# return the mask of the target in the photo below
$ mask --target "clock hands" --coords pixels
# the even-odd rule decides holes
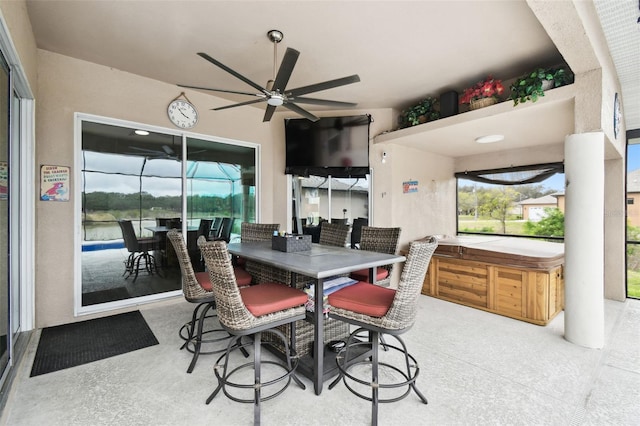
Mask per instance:
[[[179,111],[185,118],[190,119],[190,117],[185,114],[182,109],[183,108],[178,108]]]

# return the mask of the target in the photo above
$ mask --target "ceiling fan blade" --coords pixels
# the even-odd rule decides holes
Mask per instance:
[[[270,105],[268,105],[266,109],[265,114],[263,120],[263,122],[267,122],[270,121],[276,109],[276,106]]]
[[[154,154],[164,155],[165,153],[161,150],[151,149],[138,147],[136,146],[129,146],[129,150],[130,149],[138,151],[145,153]]]
[[[355,83],[360,81],[359,75],[352,75],[350,76],[341,78],[323,82],[286,91],[285,94],[287,97],[291,96],[295,97],[296,96],[303,95],[309,93],[326,90],[332,88],[350,84]]]
[[[212,108],[212,110],[217,111],[231,108],[241,106],[248,105],[256,103],[265,101],[267,99],[256,99],[258,100],[253,100],[235,104],[230,105],[216,108]]]
[[[300,53],[296,50],[291,48],[287,48],[281,64],[273,84],[272,90],[277,91],[283,92],[289,80]]]
[[[352,107],[357,105],[357,103],[346,102],[338,101],[327,100],[314,98],[300,97],[293,97],[292,101],[299,103],[313,104],[326,106],[339,107]]]
[[[319,118],[302,108],[293,103],[287,102],[282,105],[286,108],[297,113],[313,122],[315,122],[319,120]]]
[[[211,88],[186,85],[178,84],[176,85],[180,87],[193,89],[202,90],[221,92],[228,93],[243,95],[256,96],[260,96],[262,97],[267,96],[261,93],[260,94],[245,92],[229,90]]]
[[[199,51],[198,55],[215,65],[224,70],[251,86],[255,88],[261,92],[266,94],[270,94],[266,89],[256,83],[252,81],[230,68],[218,61],[211,57],[205,53]]]

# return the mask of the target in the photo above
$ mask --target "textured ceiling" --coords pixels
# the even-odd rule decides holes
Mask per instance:
[[[563,59],[525,1],[295,1],[51,1],[29,0],[27,4],[38,47],[47,50],[171,83],[245,91],[252,88],[197,56],[196,52],[204,52],[257,83],[264,84],[273,76],[273,46],[265,34],[272,29],[282,30],[285,39],[278,45],[278,65],[287,46],[299,50],[301,54],[287,87],[297,87],[358,73],[362,82],[314,94],[314,97],[359,103],[360,108],[405,107],[427,95],[435,95],[447,88],[462,89],[491,73],[502,79],[513,78],[539,64],[557,63]],[[212,101],[211,108],[229,103]]]
[[[640,16],[640,0],[607,1],[597,0],[595,4],[613,61],[619,76],[624,104],[624,113],[627,129],[640,129],[640,24],[638,20]]]
[[[302,86],[358,73],[362,82],[312,94],[318,98],[358,103],[358,108],[403,108],[428,95],[436,95],[447,89],[461,90],[490,73],[501,79],[513,78],[536,66],[559,63],[563,58],[524,0],[496,1],[483,0],[455,1],[219,1],[132,0],[125,1],[26,0],[38,48],[47,50],[166,82],[252,92],[251,87],[197,56],[196,52],[205,52],[255,82],[263,84],[273,76],[273,46],[266,36],[267,30],[278,29],[284,33],[284,40],[278,45],[278,65],[286,48],[292,47],[302,52],[287,88]],[[596,2],[623,86],[624,111],[628,128],[640,127],[638,43],[640,31],[628,23],[637,19],[637,0],[610,0]],[[207,109],[249,99],[232,95],[220,95],[227,99],[211,98],[211,105],[200,106]]]

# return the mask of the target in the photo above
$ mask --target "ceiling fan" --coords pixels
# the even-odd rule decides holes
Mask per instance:
[[[283,33],[277,30],[270,30],[267,35],[274,45],[274,80],[268,80],[266,87],[259,85],[206,54],[201,52],[198,55],[227,72],[258,90],[258,93],[253,93],[193,86],[178,84],[179,87],[252,96],[257,97],[256,99],[213,109],[220,110],[262,102],[268,102],[263,121],[268,122],[278,106],[282,106],[314,122],[320,119],[296,104],[311,104],[334,107],[354,107],[356,103],[345,102],[303,97],[307,94],[359,82],[360,78],[357,74],[293,89],[285,89],[292,73],[300,52],[288,47],[276,75],[277,44],[283,39]]]
[[[130,149],[137,152],[133,153],[129,153],[135,155],[141,155],[146,157],[149,159],[163,159],[180,160],[180,154],[176,152],[171,146],[164,144],[158,149],[154,149],[144,148],[136,146],[129,146],[129,150]],[[192,155],[204,152],[207,150],[197,150],[195,151],[188,151],[188,155]]]

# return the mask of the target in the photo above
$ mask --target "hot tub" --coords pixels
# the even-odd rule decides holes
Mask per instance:
[[[424,294],[536,324],[545,325],[564,308],[564,282],[563,278],[564,244],[508,237],[478,236],[442,237],[432,259],[422,290]]]

